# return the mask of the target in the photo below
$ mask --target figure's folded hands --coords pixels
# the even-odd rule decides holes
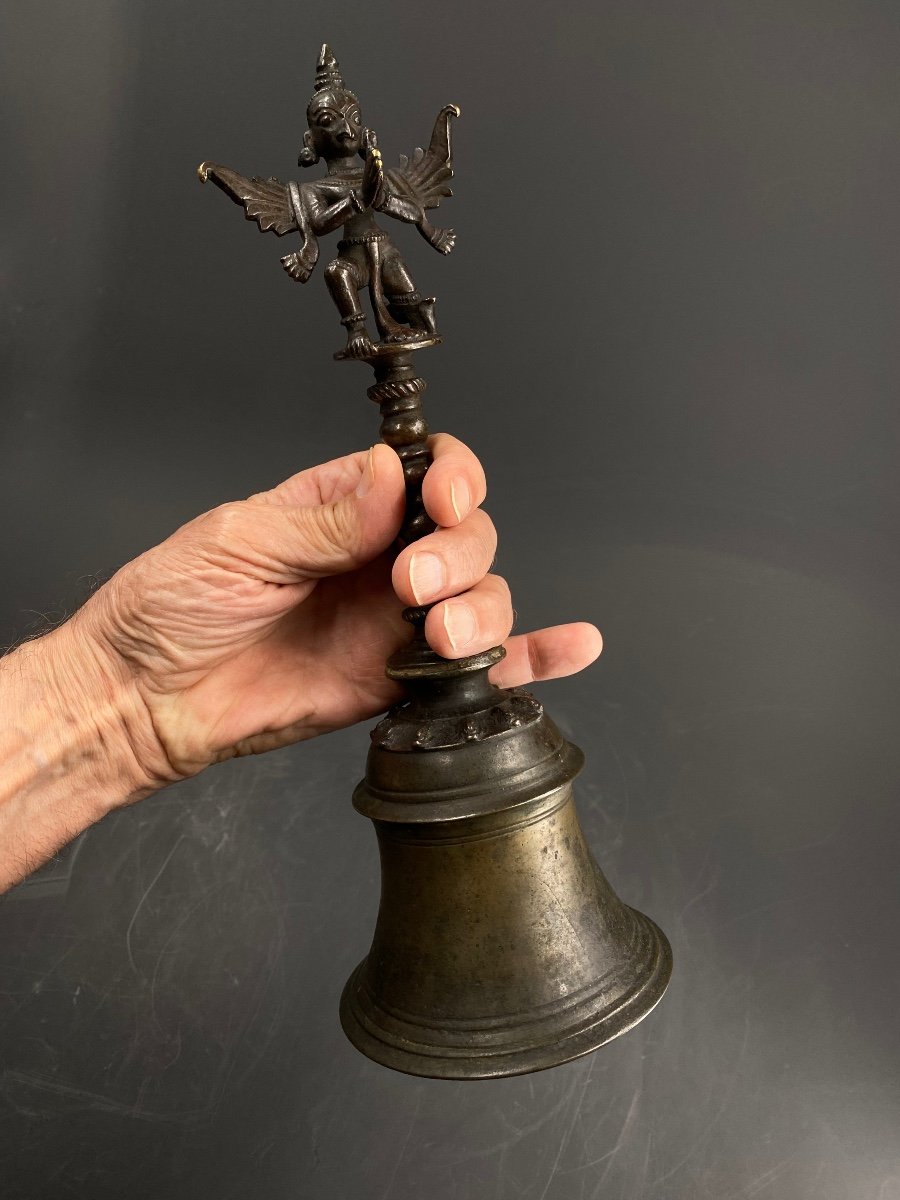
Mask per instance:
[[[360,189],[361,200],[365,207],[379,208],[385,197],[385,182],[382,156],[376,144],[368,146]]]
[[[423,484],[424,504],[439,529],[395,555],[390,551],[404,517],[405,487],[400,458],[384,444],[299,473],[271,490],[219,507],[189,522],[165,541],[122,568],[69,622],[72,653],[88,653],[94,671],[101,669],[103,692],[119,696],[123,724],[147,790],[195,773],[210,763],[287,744],[373,716],[401,697],[396,684],[384,677],[384,661],[410,634],[401,616],[402,604],[432,604],[424,631],[432,647],[445,658],[470,655],[504,642],[508,657],[493,670],[496,681],[507,687],[577,671],[600,654],[600,635],[590,624],[569,625],[509,638],[514,616],[506,582],[488,572],[496,549],[496,532],[481,504],[485,496],[485,476],[476,456],[455,438],[439,434],[430,441],[434,459]]]

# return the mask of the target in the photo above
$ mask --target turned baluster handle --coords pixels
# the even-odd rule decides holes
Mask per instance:
[[[432,458],[427,442],[428,430],[422,408],[421,397],[426,385],[424,380],[417,376],[413,367],[408,361],[395,360],[389,365],[376,368],[377,382],[368,389],[367,395],[379,405],[382,418],[380,433],[382,440],[396,451],[402,463],[406,484],[406,510],[399,537],[400,544],[407,545],[433,531],[437,527],[426,513],[422,496],[422,482]]]

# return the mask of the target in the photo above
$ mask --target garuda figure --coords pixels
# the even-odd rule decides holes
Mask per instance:
[[[372,358],[399,345],[410,347],[437,339],[433,296],[422,299],[395,245],[374,218],[377,212],[414,225],[433,248],[447,255],[455,244],[454,230],[434,227],[424,215],[452,193],[448,181],[453,175],[450,142],[450,118],[460,114],[456,105],[444,106],[437,118],[428,150],[417,149],[411,158],[401,156],[399,168],[385,170],[373,131],[364,128],[358,99],[346,86],[331,48],[324,44],[319,55],[314,92],[307,109],[308,128],[298,161],[305,168],[325,160],[328,175],[315,182],[282,184],[276,177],[250,179],[215,163],[205,162],[197,169],[202,182],[210,179],[245,209],[247,218],[256,221],[260,229],[280,236],[297,231],[301,238],[300,248],[280,259],[291,279],[306,283],[318,261],[318,237],[344,227],[337,255],[325,268],[325,279],[348,335],[347,346],[337,357]],[[371,342],[359,293],[368,286],[381,345]]]

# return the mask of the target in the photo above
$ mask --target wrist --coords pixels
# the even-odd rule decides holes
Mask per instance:
[[[150,793],[155,786],[143,776],[130,744],[128,729],[129,696],[127,684],[110,670],[101,645],[92,636],[82,610],[67,623],[46,636],[23,644],[0,661],[0,891],[27,874],[72,838],[112,810]]]
[[[78,745],[84,761],[93,764],[93,771],[103,783],[104,811],[157,789],[168,780],[151,780],[136,756],[134,734],[138,715],[142,724],[146,717],[131,673],[112,651],[97,623],[94,605],[89,602],[53,634],[58,642],[50,647],[52,695],[56,711],[69,726],[78,730]]]

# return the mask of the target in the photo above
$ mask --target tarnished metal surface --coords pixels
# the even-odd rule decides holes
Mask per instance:
[[[570,784],[582,761],[581,752],[564,740],[534,697],[493,687],[487,672],[503,655],[502,647],[458,662],[441,659],[424,639],[426,608],[409,608],[413,639],[389,660],[386,673],[405,686],[408,697],[373,729],[367,776],[355,795],[356,808],[375,822],[382,859],[382,899],[372,950],[347,983],[340,1008],[344,1030],[361,1051],[385,1065],[416,1074],[458,1079],[516,1074],[547,1067],[593,1050],[634,1025],[659,1001],[672,970],[669,943],[652,922],[620,903],[589,853],[575,813]],[[306,282],[318,257],[317,237],[344,226],[337,257],[325,270],[326,282],[348,333],[347,346],[334,357],[367,362],[376,374],[367,396],[381,408],[381,437],[402,459],[408,498],[399,544],[414,542],[435,529],[422,501],[422,483],[431,458],[421,398],[426,384],[412,364],[412,353],[440,343],[434,322],[434,298],[421,299],[389,237],[375,221],[375,212],[414,224],[433,247],[446,254],[454,247],[455,233],[430,226],[423,213],[448,195],[452,166],[448,123],[460,110],[448,105],[439,114],[428,150],[418,150],[394,171],[384,171],[374,134],[362,126],[358,98],[348,90],[330,47],[322,46],[300,165],[328,164],[324,181],[304,185],[243,176],[207,161],[198,170],[230,195],[263,230],[300,233],[301,249],[281,259],[290,276]],[[370,341],[359,294],[367,287],[381,341]]]
[[[462,1079],[517,1074],[548,1067],[591,1051],[636,1024],[660,999],[671,973],[671,952],[664,936],[651,921],[621,903],[598,868],[581,833],[571,785],[583,758],[533,702],[532,719],[467,744],[458,742],[439,751],[412,749],[399,753],[374,742],[367,777],[354,796],[356,807],[374,819],[383,866],[381,904],[371,952],[350,978],[341,1001],[341,1023],[353,1043],[377,1062],[415,1074]],[[532,700],[527,695],[488,688],[482,699],[488,706],[459,719],[483,722],[512,702]]]

